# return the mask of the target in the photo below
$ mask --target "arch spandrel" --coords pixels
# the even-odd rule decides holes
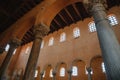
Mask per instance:
[[[36,20],[35,25],[42,23],[46,24],[45,25],[50,27],[50,25],[55,16],[64,8],[69,5],[77,2],[81,2],[84,0],[58,0],[56,1],[51,5],[44,10],[43,11],[42,15],[40,14],[37,15],[37,19]]]
[[[31,19],[27,19],[27,21],[25,21],[22,25],[21,23],[18,27],[17,25],[16,28],[19,27],[21,28],[15,29],[15,31],[12,32],[14,33],[12,33],[14,38],[14,36],[21,40],[26,32],[33,26],[35,22],[35,18],[29,18]]]

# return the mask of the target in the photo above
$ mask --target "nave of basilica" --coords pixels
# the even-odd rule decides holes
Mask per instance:
[[[23,0],[15,1],[17,0],[8,1],[10,0],[0,1],[0,60],[0,80],[120,80],[120,22],[120,0]]]

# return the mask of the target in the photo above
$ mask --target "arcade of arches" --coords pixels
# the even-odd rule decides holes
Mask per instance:
[[[101,0],[92,0],[92,6],[88,5],[86,1],[80,0],[44,0],[34,8],[23,16],[6,30],[0,34],[0,49],[4,48],[0,55],[0,80],[120,80],[120,66],[119,62],[120,58],[120,45],[119,47],[120,39],[120,5],[115,5],[110,7],[106,12],[102,2],[98,2]],[[79,9],[84,12],[80,13],[76,6],[83,6],[80,4],[85,4],[84,7]],[[88,13],[87,7],[91,7],[92,16]],[[73,9],[75,10],[77,15],[76,17],[73,11],[69,11]],[[28,32],[32,34],[32,37],[26,35]],[[70,18],[74,22],[70,22]],[[32,30],[32,32],[29,31]],[[71,6],[72,3],[72,8]]]

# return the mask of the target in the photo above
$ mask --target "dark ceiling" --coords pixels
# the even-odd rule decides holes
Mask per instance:
[[[0,33],[2,33],[4,31],[14,23],[21,17],[26,13],[29,11],[39,3],[43,1],[44,0],[0,0]]]
[[[34,7],[39,3],[43,1],[44,0],[2,0],[4,1],[0,1],[0,33],[4,31],[11,25],[15,22],[26,13]],[[75,23],[80,20],[84,20],[85,18],[90,17],[90,15],[86,9],[85,8],[83,4],[84,3],[79,2],[77,3],[75,3],[68,6],[61,10],[55,17],[52,22],[50,28],[50,32],[48,33],[51,33],[62,28],[64,28],[64,27],[73,23]],[[33,31],[32,27],[24,36],[22,40],[22,45],[32,41],[33,39],[33,34],[32,29]],[[107,0],[108,8],[110,8],[116,5],[119,5],[120,4],[120,0]]]

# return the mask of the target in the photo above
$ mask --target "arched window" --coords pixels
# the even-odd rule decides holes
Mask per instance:
[[[10,47],[10,45],[8,43],[5,48],[5,51],[8,51]]]
[[[103,72],[107,72],[105,70],[105,66],[103,61],[101,64],[102,70]]]
[[[108,18],[110,22],[111,25],[113,26],[118,24],[118,22],[115,16],[116,15],[109,15]]]
[[[42,41],[41,46],[42,49],[44,45],[44,41]]]
[[[66,40],[66,33],[64,31],[62,34],[61,32],[60,38],[60,42],[62,42]]]
[[[78,74],[78,68],[75,66],[73,66],[72,69],[72,76],[77,76]]]
[[[60,76],[63,77],[65,76],[65,68],[62,67],[60,70]]]
[[[73,29],[73,34],[74,38],[76,38],[80,36],[80,29],[77,27]]]
[[[94,21],[93,21],[88,24],[89,28],[90,33],[91,32],[95,32],[96,31],[96,27]]]
[[[52,46],[54,42],[54,38],[52,36],[49,40],[49,44],[47,45]]]
[[[53,77],[53,73],[52,75],[53,70],[51,68],[49,76],[52,77]]]
[[[36,70],[35,73],[34,77],[37,77],[38,75],[38,70]]]

